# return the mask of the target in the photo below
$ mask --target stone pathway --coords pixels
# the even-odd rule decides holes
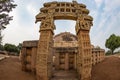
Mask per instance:
[[[50,80],[79,80],[77,76],[77,72],[72,70],[73,71],[66,71],[61,70],[57,71],[54,71],[53,78]]]

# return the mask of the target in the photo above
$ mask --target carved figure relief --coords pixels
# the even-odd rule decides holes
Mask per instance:
[[[42,19],[41,24],[41,28],[44,29],[51,29],[49,28],[54,29],[55,29],[54,21],[52,15],[48,14],[50,15],[47,15],[45,19]]]

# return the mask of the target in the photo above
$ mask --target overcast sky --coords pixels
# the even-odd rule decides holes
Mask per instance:
[[[2,34],[4,35],[3,41],[4,45],[5,43],[9,43],[18,45],[18,44],[23,42],[25,40],[38,40],[39,38],[39,29],[40,23],[35,24],[35,17],[39,12],[39,10],[42,6],[43,8],[43,3],[52,1],[56,1],[54,0],[14,0],[17,5],[19,5],[9,14],[13,16],[14,16],[13,20],[12,20],[5,30],[4,30]],[[120,0],[77,0],[78,3],[82,3],[85,4],[90,11],[90,15],[94,18],[93,25],[90,32],[91,43],[96,46],[98,45],[103,48],[105,49],[105,42],[108,37],[112,34],[120,35]],[[55,34],[57,34],[61,32],[66,32],[64,31],[70,32],[75,34],[75,28],[74,30],[75,25],[75,21],[69,20],[56,20],[55,23],[56,27]],[[58,1],[72,2],[72,0],[55,0]]]

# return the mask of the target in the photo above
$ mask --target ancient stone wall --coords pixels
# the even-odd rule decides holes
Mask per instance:
[[[99,49],[95,48],[92,48],[92,65],[94,65],[98,63],[99,63],[104,60],[105,56],[105,50],[103,49],[97,48]]]
[[[21,54],[20,59],[21,57],[22,66],[22,70],[27,71],[32,71],[34,74],[36,70],[36,59],[37,49],[38,41],[24,41],[22,47]]]
[[[37,54],[36,56],[37,53],[38,41],[25,41],[23,42],[22,51],[20,56],[22,63],[22,69],[26,71],[28,71],[28,70],[33,72],[34,74],[36,71],[35,72],[36,68],[36,58]],[[73,45],[68,47],[68,45],[66,45],[66,47],[61,45],[63,44],[64,45],[65,45],[66,42],[65,42],[61,44],[59,44],[58,43],[56,40],[54,43],[54,50],[53,54],[54,52],[53,56],[54,60],[54,64],[56,69],[59,70],[59,63],[60,65],[59,61],[60,63],[59,59],[60,61],[59,57],[60,53],[66,54],[66,50],[67,52],[68,53],[76,53],[74,62],[76,63],[76,58],[78,56],[76,56],[78,52],[77,50],[78,44],[77,46],[75,45],[76,46]],[[105,50],[100,48],[95,48],[93,45],[92,47],[92,65],[95,65],[100,62],[104,60],[105,56]],[[29,62],[31,64],[28,64],[32,66],[32,68],[27,67],[29,68],[26,67],[26,66]],[[31,56],[25,54],[28,54],[29,51],[30,55]],[[70,44],[74,43],[74,41],[70,43],[69,41]],[[63,49],[62,48],[67,48],[65,49],[67,50]],[[76,68],[76,64],[75,65],[75,70]],[[60,43],[61,41],[58,42]],[[72,48],[69,48],[70,47]],[[57,49],[58,48],[60,49]]]

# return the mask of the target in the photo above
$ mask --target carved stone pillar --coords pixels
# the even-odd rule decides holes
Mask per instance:
[[[53,31],[55,27],[54,25],[54,21],[52,16],[48,14],[45,19],[42,20],[40,30],[40,37],[38,45],[37,55],[36,64],[37,79],[38,80],[49,80],[51,78],[52,74],[52,55],[53,49],[52,51],[53,43]]]
[[[90,21],[85,20],[84,16],[82,15],[83,16],[79,16],[76,23],[76,32],[78,39],[78,48],[77,63],[77,72],[78,70],[80,80],[91,80],[91,71],[92,65],[91,62],[92,64],[91,60],[92,58],[91,59],[92,55],[91,57],[92,54],[91,49],[91,45],[90,41],[89,32],[91,25],[89,22]]]

